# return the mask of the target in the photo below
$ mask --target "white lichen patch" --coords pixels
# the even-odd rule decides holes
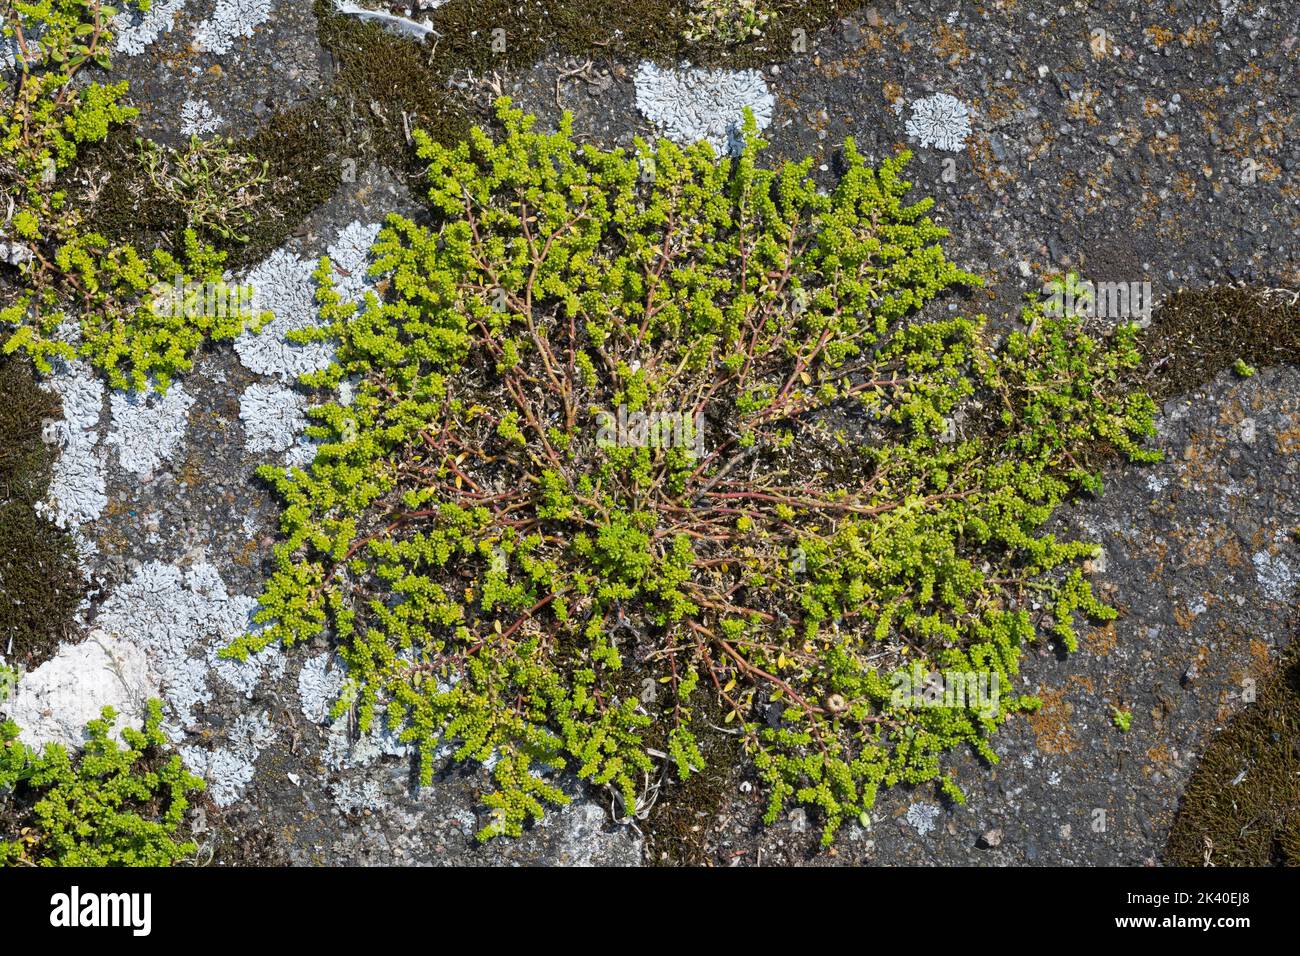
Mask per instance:
[[[188,412],[194,400],[180,384],[172,384],[164,395],[152,390],[141,392],[114,392],[110,398],[112,425],[105,444],[117,448],[117,458],[122,468],[140,478],[149,477],[163,462],[173,459],[182,445],[188,421]]]
[[[922,147],[932,147],[951,152],[958,152],[962,150],[971,131],[971,111],[967,105],[949,94],[940,93],[916,101],[911,105],[912,116],[905,125],[907,135],[919,140]]]
[[[135,8],[124,10],[115,16],[111,23],[116,38],[114,45],[116,52],[128,56],[136,56],[142,53],[163,34],[171,31],[177,16],[186,5],[187,0],[154,0],[147,13]]]
[[[301,711],[305,718],[315,724],[326,724],[330,710],[342,689],[343,665],[329,654],[320,654],[307,660],[301,669],[297,683]]]
[[[915,829],[919,836],[924,837],[935,828],[941,809],[938,805],[925,802],[918,802],[909,806],[905,816],[908,823]]]
[[[1272,601],[1286,602],[1290,600],[1295,589],[1300,583],[1300,577],[1281,555],[1272,555],[1265,551],[1259,551],[1252,556],[1257,581],[1264,596]]]
[[[20,728],[20,740],[36,749],[51,741],[72,749],[84,744],[84,728],[89,721],[100,718],[103,707],[112,707],[120,715],[113,728],[118,737],[123,727],[141,728],[147,700],[158,695],[145,653],[132,642],[101,631],[94,631],[81,643],[62,646],[54,657],[22,677],[12,698],[4,702],[4,709]]]
[[[218,806],[225,807],[237,801],[254,776],[256,759],[277,736],[265,712],[252,716],[244,713],[236,719],[224,745],[209,750],[193,745],[180,748],[181,759],[191,771],[203,777],[208,783],[208,793]]]
[[[328,740],[322,759],[326,765],[336,770],[342,770],[366,767],[387,756],[408,758],[415,750],[411,745],[400,740],[398,732],[388,728],[382,712],[378,712],[369,730],[354,741],[348,731],[348,720],[338,719],[330,726]]]
[[[360,301],[369,285],[367,271],[369,264],[369,252],[382,228],[376,223],[366,224],[355,220],[342,229],[335,241],[327,250],[334,272],[335,291],[345,301]]]
[[[306,426],[306,409],[309,402],[305,396],[283,385],[255,383],[246,388],[240,398],[240,418],[244,425],[246,449],[251,452],[285,452],[293,446]]]
[[[187,769],[207,781],[209,794],[218,806],[227,806],[235,802],[250,782],[255,772],[254,763],[230,749],[222,747],[208,750],[195,746],[180,747],[181,758]]]
[[[312,275],[314,264],[280,248],[247,274],[246,282],[253,288],[255,313],[271,312],[274,317],[259,330],[243,332],[235,341],[235,349],[245,367],[256,373],[275,376],[286,381],[326,367],[332,362],[333,349],[326,343],[291,344],[286,338],[289,333],[315,324],[316,313]]]
[[[62,401],[63,418],[46,424],[44,435],[46,441],[58,447],[59,454],[53,467],[47,499],[37,508],[63,529],[72,529],[99,516],[107,505],[104,450],[97,447],[99,441],[98,426],[104,403],[104,386],[83,361],[57,364],[54,372],[42,382],[42,387],[58,395]]]
[[[169,717],[183,725],[196,722],[195,708],[213,697],[207,678],[211,672],[223,675],[218,652],[251,627],[251,617],[257,607],[255,598],[229,594],[216,568],[204,563],[185,571],[160,561],[145,564],[131,580],[113,590],[101,608],[94,624],[100,629],[136,643],[144,651],[163,691]],[[262,655],[246,664],[232,663],[224,672],[239,691],[247,688],[247,677],[232,677],[243,667],[267,668],[272,656]]]
[[[354,741],[350,728],[351,722],[346,716],[331,721],[329,713],[345,688],[346,666],[334,655],[324,652],[307,660],[300,671],[297,684],[301,711],[305,718],[315,724],[326,725],[326,744],[321,761],[334,771],[363,770],[385,757],[410,758],[416,748],[399,740],[399,732],[390,729],[383,708],[379,709],[369,730]],[[365,809],[377,810],[383,802],[377,784],[362,776],[356,780],[345,780],[330,786],[337,805],[345,814]],[[452,748],[445,745],[438,748],[434,757],[439,760],[451,756]]]
[[[20,50],[16,38],[0,36],[0,72],[9,72],[15,67]]]
[[[277,680],[285,673],[287,660],[279,645],[272,645],[243,661],[219,656],[223,644],[214,643],[208,647],[207,658],[209,665],[218,678],[248,699],[252,699],[255,690],[260,684]]]
[[[218,0],[211,16],[199,23],[195,28],[194,45],[199,51],[220,54],[228,53],[238,38],[252,38],[255,28],[269,20],[271,11],[271,0]]]
[[[220,680],[247,697],[259,683],[282,675],[286,662],[277,646],[243,662],[225,660],[218,655],[233,640],[250,629],[257,602],[253,597],[229,594],[217,568],[203,563],[186,570],[160,562],[149,562],[129,581],[113,590],[101,608],[94,626],[115,638],[135,645],[143,654],[164,702],[165,730],[174,743],[182,744],[201,722],[196,709],[213,699],[213,679]],[[242,714],[226,734],[211,734],[211,748],[190,745],[180,749],[186,765],[210,781],[213,799],[222,806],[234,801],[251,778],[253,761],[274,735],[264,714],[255,718]]]
[[[288,333],[317,325],[316,286],[313,277],[317,261],[300,258],[286,249],[279,249],[249,272],[245,280],[253,289],[255,313],[270,311],[274,317],[259,330],[242,333],[236,340],[235,349],[242,363],[251,371],[289,381],[308,373],[326,368],[333,359],[334,347],[326,342],[292,343],[287,340]],[[327,251],[333,267],[336,290],[344,300],[358,300],[366,288],[367,254],[380,226],[354,222],[343,228]]]
[[[377,811],[383,806],[384,800],[381,789],[376,782],[369,780],[360,781],[343,781],[331,785],[330,790],[336,806],[342,813],[356,813],[364,810]]]
[[[187,136],[203,136],[214,131],[220,127],[223,122],[223,118],[215,112],[207,101],[192,98],[188,98],[182,105],[180,115],[180,132]]]
[[[305,436],[301,436],[285,454],[285,469],[300,469],[306,471],[314,460],[319,449],[319,442],[315,439]]]
[[[747,107],[753,111],[758,128],[762,130],[771,123],[775,108],[775,100],[760,73],[753,70],[732,71],[697,68],[665,69],[645,61],[639,66],[635,78],[637,108],[670,139],[682,145],[691,145],[701,140],[710,143],[719,154],[738,152],[741,146],[740,133],[743,126],[743,111]]]
[[[62,529],[69,530],[99,517],[107,505],[104,455],[102,449],[92,448],[65,448],[54,466],[46,502],[38,503],[37,511],[51,518]]]

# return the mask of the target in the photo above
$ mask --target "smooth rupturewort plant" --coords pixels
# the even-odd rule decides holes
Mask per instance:
[[[202,781],[185,771],[179,756],[162,754],[167,741],[161,729],[161,702],[149,702],[143,729],[122,728],[123,746],[109,736],[117,716],[111,707],[103,709],[102,718],[87,725],[87,742],[83,753],[73,756],[60,744],[47,744],[40,753],[18,740],[18,727],[11,721],[0,722],[0,811],[16,823],[16,833],[0,835],[0,865],[93,866],[168,866],[196,853],[196,844],[176,839],[191,795],[203,787]],[[5,813],[7,802],[15,809]]]
[[[86,228],[84,212],[70,192],[67,180],[82,147],[104,141],[112,127],[132,119],[138,111],[124,103],[126,83],[103,84],[87,78],[90,65],[109,69],[110,22],[118,10],[98,0],[15,0],[4,12],[4,35],[16,50],[11,76],[0,76],[0,178],[10,202],[0,234],[19,273],[11,291],[0,293],[0,333],[11,330],[0,346],[7,355],[22,349],[48,374],[52,357],[83,357],[106,373],[113,387],[143,389],[152,381],[165,391],[173,375],[190,369],[192,355],[205,338],[233,339],[253,317],[243,309],[201,309],[197,290],[185,302],[156,309],[155,290],[187,283],[221,282],[224,256],[203,240],[203,230],[214,222],[212,207],[197,205],[227,190],[211,180],[230,170],[192,160],[195,148],[171,161],[186,177],[182,188],[191,225],[177,241],[178,256],[159,248],[144,256],[135,247]],[[217,148],[217,159],[234,163],[236,185],[257,186],[257,170]],[[79,341],[70,342],[60,329],[74,314]],[[199,150],[201,161],[211,150]]]
[[[236,657],[280,639],[290,645],[332,629],[349,674],[335,715],[356,707],[363,728],[382,718],[418,747],[427,784],[439,740],[457,741],[457,757],[493,762],[492,819],[479,835],[512,834],[565,796],[544,772],[562,766],[617,793],[629,813],[656,768],[669,764],[683,777],[704,769],[696,736],[713,721],[740,735],[770,793],[769,822],[791,801],[820,808],[827,843],[840,823],[870,808],[881,786],[936,780],[954,800],[962,793],[939,763],[944,751],[964,743],[995,762],[988,738],[1010,713],[1035,705],[1025,696],[920,707],[898,691],[900,673],[986,672],[1009,691],[1022,649],[1043,626],[1073,649],[1075,611],[1109,619],[1078,566],[1094,545],[1059,541],[1041,526],[1075,488],[1098,488],[1088,454],[1108,445],[1145,459],[1135,440],[1152,430],[1150,400],[1116,395],[1118,374],[1138,361],[1130,326],[1105,343],[1086,335],[1081,320],[1026,307],[1025,323],[995,349],[982,318],[919,319],[916,310],[946,288],[980,281],[945,260],[927,201],[905,204],[904,155],[871,170],[850,140],[837,186],[826,195],[809,179],[810,159],[764,171],[751,117],[742,156],[719,162],[708,146],[637,145],[635,156],[574,144],[568,119],[549,135],[503,100],[499,143],[480,130],[454,149],[417,136],[429,172],[431,227],[393,216],[374,246],[376,288],[359,307],[339,300],[325,260],[317,274],[326,328],[296,335],[337,339],[337,362],[303,381],[318,388],[353,382],[354,400],[317,407],[310,432],[322,442],[312,470],[263,468],[285,502],[276,568],[261,599],[263,627],[227,651]],[[702,422],[704,453],[629,423],[664,420]],[[958,438],[952,423],[964,413],[976,424]],[[607,441],[616,412],[630,425]]]

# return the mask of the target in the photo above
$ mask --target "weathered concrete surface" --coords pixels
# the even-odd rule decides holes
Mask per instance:
[[[962,153],[918,148],[910,172],[921,194],[935,195],[937,217],[952,229],[949,258],[988,276],[993,289],[975,305],[1003,314],[1050,269],[1070,265],[1099,280],[1152,281],[1158,293],[1235,278],[1273,285],[1296,284],[1295,26],[1282,6],[1241,3],[1210,19],[1189,8],[1168,16],[1127,0],[1098,13],[1025,2],[951,11],[952,4],[879,5],[808,39],[808,50],[766,70],[777,101],[769,136],[775,158],[813,153],[828,180],[844,135],[878,159],[905,145],[910,102],[944,91],[972,106],[972,132]],[[738,771],[721,806],[695,809],[703,863],[1145,863],[1157,860],[1182,786],[1209,734],[1240,706],[1245,680],[1262,672],[1285,640],[1300,558],[1284,533],[1299,522],[1300,371],[1280,367],[1243,381],[1228,376],[1166,405],[1159,430],[1164,464],[1112,468],[1105,497],[1072,508],[1061,528],[1103,543],[1107,557],[1096,578],[1124,614],[1064,661],[1044,646],[1026,661],[1023,685],[1046,701],[1040,715],[1011,722],[995,743],[1003,762],[992,770],[958,757],[968,803],[952,809],[924,790],[882,796],[869,831],[850,824],[832,855],[814,853],[818,826],[797,812],[763,830],[760,795]],[[637,863],[643,847],[633,829],[612,824],[603,796],[573,788],[576,803],[516,841],[477,846],[472,834],[487,820],[479,799],[491,784],[481,769],[445,767],[430,788],[413,787],[410,759],[377,746],[357,766],[331,766],[329,734],[303,707],[298,678],[322,646],[291,650],[282,673],[243,693],[217,685],[190,731],[193,747],[217,746],[247,716],[266,715],[274,737],[258,750],[251,782],[231,807],[204,806],[197,827],[221,860],[292,863]],[[85,617],[147,561],[214,564],[232,595],[256,595],[275,531],[276,505],[251,474],[265,456],[246,452],[238,396],[255,377],[225,344],[205,352],[183,386],[194,397],[180,454],[144,481],[110,464],[107,512],[85,531],[99,548],[92,565],[99,591]],[[330,72],[307,0],[277,0],[268,21],[222,56],[190,50],[196,24],[212,13],[211,3],[187,4],[171,32],[138,58],[117,58],[148,135],[179,143],[184,101],[203,100],[223,119],[216,132],[248,133],[276,110],[323,94]],[[596,56],[592,66],[552,59],[489,84],[461,78],[483,106],[499,90],[553,122],[558,101],[575,112],[575,130],[593,142],[613,146],[654,130],[635,109],[635,63],[607,62]],[[289,246],[297,255],[319,255],[347,223],[417,208],[402,186],[381,169],[364,169],[298,229]],[[1122,735],[1108,719],[1114,704],[1133,708],[1133,729]],[[1109,30],[1117,44],[1094,55],[1093,28]]]

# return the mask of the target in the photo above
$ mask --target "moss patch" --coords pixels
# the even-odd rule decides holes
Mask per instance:
[[[1158,402],[1204,385],[1240,360],[1253,367],[1264,368],[1300,359],[1300,301],[1293,292],[1259,290],[1237,287],[1213,287],[1208,289],[1175,293],[1159,310],[1140,344],[1145,358],[1142,385]]]
[[[452,0],[434,11],[430,18],[439,35],[428,59],[443,74],[466,69],[482,77],[494,69],[531,66],[549,53],[586,56],[594,53],[622,59],[649,58],[668,65],[686,59],[706,66],[752,67],[790,58],[797,29],[811,37],[815,31],[865,5],[861,0],[777,0],[763,5],[773,15],[760,36],[738,44],[706,39],[692,43],[683,38],[690,22],[690,3],[679,0],[458,0]],[[357,20],[340,16],[325,8],[331,19]],[[500,37],[494,30],[505,30],[503,45]],[[322,4],[317,4],[317,16],[322,18]],[[411,47],[419,45],[398,39]]]
[[[29,362],[17,357],[0,358],[0,500],[33,503],[42,497],[48,484],[52,457],[51,449],[41,439],[43,420],[59,416],[60,406],[58,398],[38,387]]]
[[[1181,866],[1300,866],[1300,644],[1293,642],[1277,672],[1265,681],[1256,700],[1213,739],[1189,783],[1167,844],[1166,863]]]
[[[348,146],[357,137],[347,134],[347,124],[329,100],[319,100],[274,115],[254,135],[231,143],[231,152],[249,155],[268,163],[267,180],[256,203],[250,207],[252,221],[246,242],[204,234],[203,238],[227,255],[226,267],[237,270],[260,260],[285,241],[312,210],[329,199],[339,184]],[[186,225],[186,211],[182,203],[165,197],[151,182],[139,157],[139,149],[132,129],[123,127],[86,153],[79,166],[82,174],[96,180],[105,170],[110,174],[102,189],[94,195],[87,218],[94,229],[142,248],[160,247],[179,254],[179,239]]]
[[[70,630],[72,618],[80,601],[82,589],[74,545],[70,537],[37,513],[26,502],[8,502],[0,506],[0,651],[10,663],[17,663],[28,669],[48,659]]]
[[[709,866],[721,863],[710,851],[718,830],[718,815],[726,806],[730,795],[735,792],[741,778],[740,769],[746,759],[741,737],[715,730],[726,718],[721,708],[711,705],[706,710],[707,723],[697,734],[697,740],[706,768],[682,781],[675,774],[664,773],[660,793],[646,820],[639,825],[645,836],[645,860],[653,866]]]
[[[27,360],[15,357],[0,360],[0,653],[10,663],[29,668],[48,659],[68,631],[84,587],[77,566],[75,547],[70,536],[35,511],[34,505],[44,497],[49,483],[51,451],[41,440],[42,420],[59,415],[58,399],[38,388]]]

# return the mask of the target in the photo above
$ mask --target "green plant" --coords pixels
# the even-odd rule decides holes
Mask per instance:
[[[105,707],[101,719],[88,723],[85,751],[74,756],[59,744],[48,744],[38,753],[18,740],[18,727],[11,721],[0,722],[0,812],[0,820],[10,832],[0,835],[0,865],[32,864],[51,866],[169,866],[197,851],[194,843],[176,839],[191,794],[202,789],[202,781],[185,771],[178,755],[165,756],[160,701],[149,701],[143,729],[122,728],[123,746],[110,737],[117,714]]]
[[[1111,708],[1112,723],[1122,732],[1128,732],[1130,729],[1133,715],[1130,709],[1115,706]]]
[[[685,35],[687,41],[693,43],[708,41],[731,45],[761,36],[764,28],[772,18],[772,14],[757,0],[692,0]]]
[[[146,140],[138,140],[139,155],[149,180],[160,195],[184,209],[188,216],[188,226],[202,235],[214,235],[226,240],[246,242],[249,237],[243,232],[253,223],[255,207],[268,180],[269,162],[237,151],[232,140],[218,137],[207,140],[192,135],[186,149],[178,150]]]
[[[1131,327],[1102,342],[1086,334],[1081,319],[1026,307],[1025,324],[995,349],[983,317],[920,319],[916,311],[946,288],[980,282],[945,260],[927,200],[907,205],[902,155],[873,171],[848,141],[840,181],[826,194],[809,177],[811,159],[763,170],[752,116],[741,157],[716,161],[708,148],[637,142],[635,156],[574,144],[568,119],[548,135],[502,100],[500,142],[479,129],[455,148],[415,135],[428,170],[431,225],[392,216],[373,249],[379,290],[358,306],[338,299],[326,260],[317,271],[325,328],[296,336],[338,340],[336,364],[303,382],[323,389],[354,381],[354,401],[317,407],[310,433],[323,442],[311,470],[261,469],[285,502],[275,570],[261,598],[263,628],[226,651],[237,658],[278,639],[289,645],[331,630],[350,671],[336,715],[356,706],[363,728],[382,718],[419,748],[426,783],[439,740],[456,741],[458,758],[494,762],[493,819],[479,835],[513,834],[563,796],[544,771],[565,765],[635,809],[649,776],[667,764],[682,777],[704,770],[698,740],[711,707],[740,735],[769,791],[769,821],[790,801],[821,809],[824,838],[871,806],[880,786],[934,781],[955,800],[962,792],[940,763],[944,751],[965,744],[994,762],[989,737],[1009,715],[1037,703],[1011,691],[1023,645],[1035,639],[1039,619],[1072,650],[1075,612],[1110,619],[1079,567],[1096,549],[1040,530],[1059,504],[1078,489],[1099,491],[1094,464],[1109,447],[1149,459],[1135,442],[1152,431],[1153,404],[1116,386],[1117,373],[1138,363]],[[993,700],[928,696],[935,674],[989,678]]]
[[[70,201],[62,181],[83,146],[103,141],[112,126],[131,120],[138,111],[123,104],[126,83],[100,84],[83,72],[88,63],[107,70],[111,20],[119,11],[97,0],[41,0],[35,3],[13,2],[5,11],[4,34],[17,44],[14,81],[0,81],[0,178],[15,206],[3,229],[7,240],[21,245],[21,288],[0,300],[0,328],[14,328],[2,345],[2,353],[27,352],[42,372],[51,371],[51,358],[82,356],[106,373],[113,387],[143,389],[152,381],[165,390],[174,374],[189,369],[193,352],[205,338],[232,338],[253,316],[241,313],[209,315],[191,310],[158,311],[152,307],[151,291],[181,281],[220,282],[224,255],[204,243],[192,228],[178,241],[179,257],[159,248],[144,256],[132,246],[83,228],[83,213]],[[191,200],[207,203],[197,215],[209,225],[213,219],[209,182]],[[80,336],[67,336],[63,327],[71,316]]]
[[[1256,375],[1256,369],[1241,358],[1237,358],[1233,364],[1233,370],[1239,377],[1246,378]]]

